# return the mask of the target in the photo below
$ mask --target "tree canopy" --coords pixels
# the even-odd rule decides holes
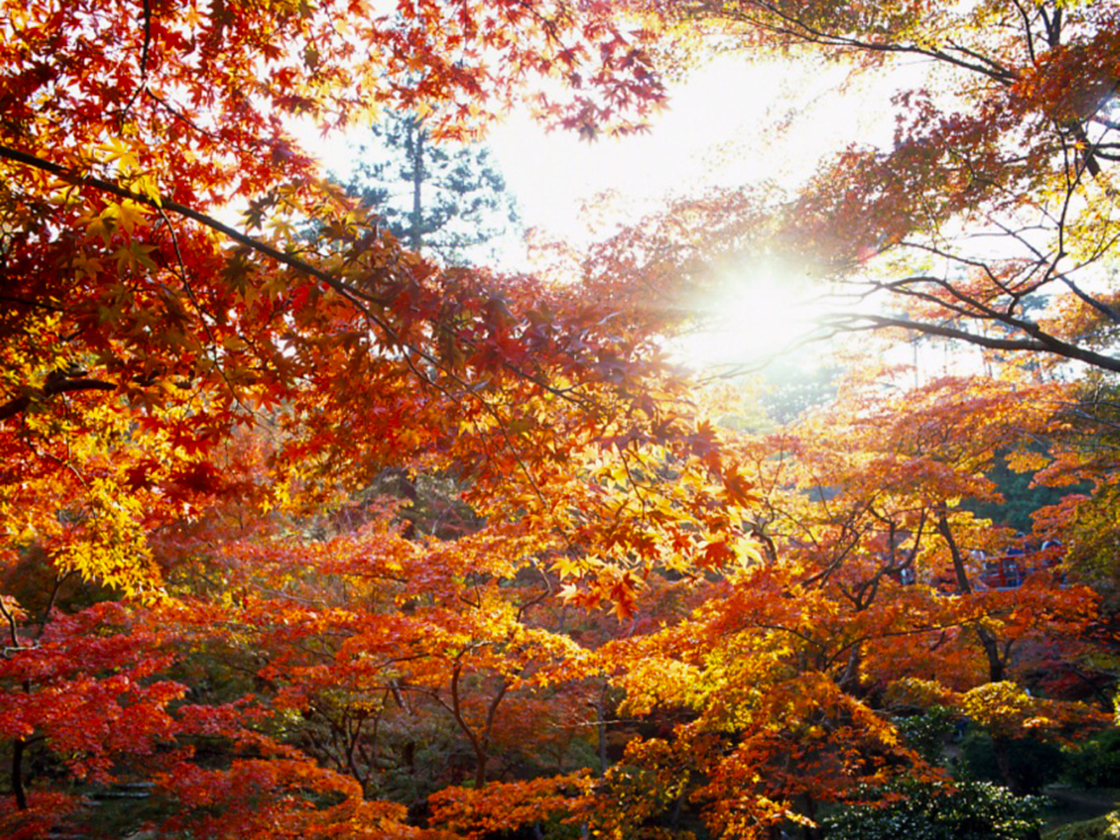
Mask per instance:
[[[820,325],[823,332],[893,329],[963,341],[989,349],[1074,360],[1116,373],[1120,365],[1107,345],[1118,318],[1107,276],[1115,245],[1113,171],[1118,149],[1114,111],[1117,11],[1114,4],[999,0],[946,7],[922,3],[744,2],[643,6],[685,32],[705,31],[752,56],[781,55],[841,64],[891,87],[895,129],[889,146],[856,143],[824,162],[803,190],[770,203],[763,215],[772,228],[769,247],[799,258],[849,304]],[[908,83],[896,72],[905,65],[926,67],[919,84]],[[1053,303],[1044,313],[1031,310],[1040,295]]]
[[[1111,721],[1112,383],[1113,103],[1117,10],[1113,3],[983,2],[945,10],[929,4],[553,2],[246,0],[0,0],[0,762],[0,833],[18,839],[99,827],[98,795],[139,784],[147,805],[120,820],[165,838],[481,838],[519,831],[538,837],[773,837],[793,825],[813,836],[834,804],[859,811],[916,790],[912,813],[945,807],[946,770],[903,722],[925,712],[971,723],[989,736],[1002,772],[1020,738],[1063,744]],[[590,138],[637,132],[666,100],[674,63],[735,46],[798,58],[817,53],[873,74],[915,55],[937,67],[926,88],[899,92],[893,147],[847,149],[793,193],[737,185],[681,199],[538,276],[438,261],[335,183],[297,139],[296,120],[339,133],[386,109],[412,115],[433,144],[476,139],[515,102],[527,102],[546,125]],[[823,333],[900,328],[986,347],[990,371],[920,381],[865,354],[812,398],[765,403],[670,364],[666,342],[696,325],[689,304],[729,260],[795,253],[831,291],[892,301],[884,308],[828,316]],[[1069,550],[1023,554],[1013,588],[998,568],[1014,536],[974,512],[1006,502],[993,478],[1001,466],[1077,492],[1035,514],[1037,534]]]

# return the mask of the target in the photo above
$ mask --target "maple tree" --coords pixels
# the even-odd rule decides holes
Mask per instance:
[[[298,792],[257,808],[268,791],[317,789],[351,803],[362,792],[268,732],[263,717],[303,712],[338,727],[337,711],[377,716],[369,697],[402,686],[448,718],[471,747],[475,784],[483,784],[502,705],[542,703],[514,695],[572,643],[512,619],[530,606],[508,602],[498,583],[556,556],[565,576],[579,575],[582,599],[630,610],[658,528],[643,521],[645,498],[668,481],[638,472],[642,457],[673,461],[684,486],[667,491],[699,532],[687,550],[701,554],[723,513],[710,502],[726,493],[743,503],[744,487],[722,463],[710,429],[695,426],[647,328],[619,329],[597,303],[529,278],[438,267],[419,257],[320,176],[317,163],[292,140],[289,119],[304,118],[338,129],[376,105],[424,112],[434,137],[465,136],[505,107],[524,74],[559,75],[569,94],[533,93],[544,117],[582,132],[621,131],[665,95],[642,50],[643,33],[616,25],[607,4],[572,10],[514,3],[411,3],[389,17],[367,3],[173,4],[141,0],[5,6],[0,156],[5,176],[2,229],[4,501],[1,512],[6,564],[15,570],[30,552],[45,558],[48,590],[78,577],[103,598],[128,597],[128,620],[177,628],[161,645],[159,666],[88,657],[81,645],[61,649],[57,677],[39,664],[53,635],[74,622],[95,628],[104,606],[59,613],[56,599],[26,590],[3,596],[5,724],[18,833],[40,831],[29,814],[65,816],[57,801],[40,808],[25,790],[27,748],[94,764],[99,781],[137,770],[129,751],[161,756],[160,784],[203,833],[253,835],[287,813],[300,837],[315,833],[297,814],[329,826],[332,814]],[[318,611],[296,609],[291,566],[321,560],[321,550],[282,534],[305,516],[348,508],[352,494],[387,471],[443,475],[465,487],[473,517],[492,522],[479,540],[505,565],[486,583],[490,559],[466,546],[378,549],[390,536],[368,534],[363,548],[388,563],[418,560],[416,597],[434,599],[440,562],[475,583],[447,582],[473,609],[426,603],[416,621],[405,620],[407,597],[359,612],[335,591]],[[276,655],[267,663],[245,658],[257,679],[282,685],[272,705],[186,704],[186,684],[158,678],[157,671],[200,672],[187,639],[234,664],[251,637]],[[235,763],[217,770],[191,757],[190,739],[222,737]],[[71,745],[61,733],[105,733],[104,722],[144,718],[128,744],[109,736]],[[344,568],[336,555],[324,567],[351,596],[369,570]],[[352,639],[315,657],[296,650],[319,636]],[[67,709],[39,719],[19,711],[56,695]],[[369,785],[369,770],[353,761],[353,737],[338,768]],[[391,649],[421,645],[409,676]],[[365,657],[386,650],[379,677]],[[269,553],[292,557],[270,573]],[[82,692],[105,698],[101,705],[79,702]],[[243,209],[244,229],[223,220]]]
[[[887,329],[957,341],[1008,354],[1023,352],[1045,359],[1073,360],[1116,373],[1120,365],[1107,343],[1118,319],[1108,267],[1115,254],[1115,192],[1111,184],[1117,152],[1114,114],[1118,19],[1114,3],[1068,3],[1061,0],[990,0],[958,7],[941,7],[919,2],[838,3],[831,0],[670,4],[638,2],[631,4],[694,42],[710,38],[741,47],[744,58],[782,56],[850,67],[852,74],[894,91],[888,106],[895,128],[888,144],[857,143],[821,161],[809,182],[785,195],[770,196],[770,248],[829,284],[848,305],[820,320],[820,334]],[[916,61],[928,71],[915,83],[896,71]]]
[[[939,773],[899,736],[891,711],[938,706],[972,716],[999,739],[1030,730],[1058,739],[1101,716],[1060,696],[1029,696],[1054,658],[1079,654],[1097,607],[1093,592],[1038,573],[1014,593],[985,590],[966,553],[1005,538],[959,506],[959,498],[997,499],[983,473],[1001,452],[1034,469],[1044,466],[1022,441],[1061,422],[1046,406],[1068,393],[1060,383],[944,381],[891,401],[873,376],[846,386],[835,406],[766,436],[718,428],[721,406],[664,361],[663,337],[689,324],[680,301],[725,259],[791,236],[833,269],[869,263],[867,251],[909,246],[899,205],[871,199],[887,172],[906,173],[905,196],[935,200],[929,237],[970,208],[970,191],[894,154],[859,167],[864,187],[824,177],[777,215],[769,196],[733,190],[692,199],[621,230],[554,276],[516,276],[429,262],[330,182],[294,137],[294,119],[337,131],[382,107],[420,115],[434,140],[470,138],[521,96],[549,123],[587,134],[633,131],[666,94],[651,59],[654,32],[619,17],[621,5],[417,0],[388,9],[368,2],[47,1],[4,5],[0,46],[0,535],[0,735],[11,792],[0,807],[0,831],[21,839],[92,819],[78,790],[51,777],[152,783],[153,828],[166,837],[481,837],[503,830],[665,837],[689,819],[713,836],[771,836],[787,820],[812,828],[820,806],[903,774],[936,784]],[[995,73],[997,58],[972,57],[1006,99],[1030,145],[1023,160],[1007,159],[979,119],[947,125],[917,102],[907,132],[952,149],[984,146],[1002,176],[1027,179],[1060,207],[1105,184],[1106,142],[1069,153],[1064,193],[1044,165],[1073,124],[1034,134],[1028,116],[1066,107],[1065,93]],[[1020,271],[1071,287],[1084,315],[1105,312],[1060,260],[1103,261],[1111,242],[1103,203],[1099,217],[1061,216],[1058,233],[1103,237],[1094,249],[983,266],[960,288],[919,279],[889,285],[935,320],[949,311],[1019,327]],[[855,33],[934,24],[895,9],[833,20],[834,4],[801,5],[812,21],[851,25],[842,48],[864,49]],[[1108,11],[1076,7],[1061,26],[1107,53]],[[992,347],[1050,350],[1112,370],[1103,352],[1071,353],[1031,329]],[[845,242],[826,237],[839,211],[861,220]],[[1051,466],[1086,475],[1091,464],[1072,448]],[[1073,67],[1055,41],[1034,69]],[[729,11],[781,16],[781,5],[728,4]],[[1025,38],[1046,19],[1025,15]]]
[[[823,162],[810,182],[789,193],[751,186],[680,202],[661,219],[629,229],[629,255],[661,298],[646,311],[671,313],[687,295],[711,283],[729,254],[743,264],[777,255],[813,275],[853,308],[821,317],[818,336],[883,329],[972,343],[1045,379],[1042,365],[1073,360],[1112,374],[1120,369],[1113,350],[1113,118],[1116,12],[1114,4],[990,2],[942,9],[925,4],[747,3],[634,4],[684,36],[744,46],[743,56],[822,56],[884,80],[900,61],[924,58],[931,68],[922,88],[899,91],[892,100],[896,130],[887,147],[854,146]],[[744,470],[769,515],[756,519],[761,554],[785,574],[773,582],[750,577],[749,594],[726,610],[730,627],[754,629],[736,654],[772,647],[826,667],[787,694],[821,699],[820,720],[845,720],[830,701],[837,686],[875,705],[861,679],[889,681],[924,670],[959,689],[1056,670],[1036,656],[1071,656],[1098,630],[1091,594],[1054,588],[1055,579],[1036,578],[1014,593],[983,592],[975,550],[998,558],[1010,537],[954,507],[960,495],[999,501],[980,474],[991,467],[995,446],[1013,446],[1015,469],[1038,471],[1049,464],[1050,454],[1019,448],[1028,435],[1056,442],[1069,426],[1072,389],[1055,380],[1047,393],[1016,382],[1014,395],[990,393],[982,376],[935,393],[964,412],[956,422],[946,406],[929,413],[931,390],[907,393],[886,414],[863,418],[877,433],[909,427],[909,437],[889,438],[895,453],[837,434],[837,415],[826,414],[819,437],[781,436],[744,459],[760,471]],[[817,750],[795,726],[784,732],[766,707],[780,692],[753,671],[741,685],[763,685],[753,736],[739,766],[724,760],[734,739],[719,742],[701,776],[726,765],[727,786],[714,788],[713,810],[737,802],[724,823],[731,831],[765,831],[799,795],[802,820],[816,799],[836,797],[846,772],[839,760],[819,777],[797,771],[823,765],[823,755],[875,754],[873,728],[859,725],[846,754],[819,730]],[[703,624],[659,637],[641,656],[664,659],[631,675],[626,685],[633,696],[705,708],[694,687],[711,664],[731,657],[696,653],[697,640],[724,637]],[[1044,536],[1069,538],[1073,511],[1082,508],[1089,552],[1094,529],[1107,556],[1110,510],[1071,499],[1056,509]],[[1102,488],[1113,472],[1075,445],[1039,476],[1064,484],[1092,474]],[[1007,427],[989,441],[988,412],[1004,417],[1008,400],[1041,401],[1029,427]],[[791,582],[804,580],[825,591],[804,613]],[[896,585],[921,569],[943,594],[922,602],[930,591]],[[682,735],[677,761],[696,760],[703,750]],[[738,696],[714,707],[728,716],[751,705]],[[790,758],[784,777],[765,763],[770,755]],[[903,761],[879,745],[880,769]],[[820,478],[806,485],[797,471],[809,468]],[[813,719],[804,704],[786,718]],[[998,706],[1015,693],[983,695]],[[1056,624],[1047,603],[1068,611]],[[1064,379],[1079,369],[1052,365]],[[1038,631],[1065,637],[1056,647]],[[800,562],[792,581],[784,565]],[[705,608],[723,617],[714,598]],[[659,237],[674,226],[682,236]],[[1106,428],[1099,420],[1078,430]]]
[[[1088,707],[1030,699],[1017,683],[1033,684],[1053,666],[1047,659],[1076,656],[1095,617],[1095,596],[1085,587],[1065,587],[1043,570],[1017,590],[996,591],[985,588],[966,550],[993,546],[1002,536],[958,507],[961,496],[985,497],[994,491],[981,470],[1009,440],[1024,439],[1031,426],[1049,421],[1042,385],[1028,401],[1021,387],[944,380],[899,400],[884,399],[873,377],[873,387],[846,385],[840,403],[786,431],[743,440],[739,462],[760,501],[751,512],[759,557],[721,579],[695,610],[663,629],[606,646],[626,691],[625,708],[640,715],[667,708],[687,709],[690,715],[659,739],[631,742],[626,760],[649,774],[670,773],[679,795],[697,805],[714,836],[765,836],[786,821],[816,822],[820,804],[852,796],[858,779],[881,784],[904,769],[922,779],[923,766],[881,711],[948,706],[990,730],[997,744],[1032,731],[1059,738],[1092,721],[1101,726],[1108,718]],[[669,814],[663,787],[654,785],[643,795],[653,813]],[[928,675],[929,683],[915,684],[915,675]]]

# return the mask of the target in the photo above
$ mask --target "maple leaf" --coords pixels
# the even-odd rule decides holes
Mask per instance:
[[[970,3],[939,16],[877,4],[731,4],[719,14],[752,13],[725,35],[784,50],[802,34],[808,47],[861,55],[871,69],[899,51],[946,62],[981,81],[947,95],[961,113],[941,112],[935,96],[900,94],[897,140],[886,150],[852,149],[831,160],[788,201],[731,191],[683,201],[595,246],[559,281],[442,264],[409,251],[322,173],[282,126],[295,113],[339,128],[374,108],[419,112],[435,139],[473,135],[520,96],[586,139],[638,130],[666,96],[645,35],[617,19],[618,4],[587,2],[550,16],[528,3],[403,3],[395,16],[374,15],[364,2],[135,4],[118,16],[97,5],[0,2],[20,37],[0,43],[5,280],[0,335],[0,530],[2,546],[0,725],[11,761],[0,832],[45,832],[73,803],[53,778],[26,790],[23,755],[95,780],[119,773],[155,781],[175,806],[160,832],[242,837],[422,836],[401,804],[364,798],[403,777],[430,791],[436,822],[478,836],[562,819],[610,837],[679,818],[668,807],[735,837],[810,818],[796,803],[834,801],[887,766],[923,771],[867,688],[932,673],[936,694],[1002,733],[1091,725],[1071,702],[1026,700],[1010,678],[1043,671],[1044,649],[1074,651],[1096,619],[1096,595],[1039,573],[1012,593],[982,591],[968,550],[1003,538],[959,503],[995,495],[984,473],[997,453],[1052,432],[1045,407],[1069,402],[1066,383],[943,381],[896,399],[866,364],[835,405],[774,436],[741,435],[707,420],[700,389],[669,367],[659,349],[691,317],[648,302],[685,299],[726,254],[795,244],[817,273],[901,298],[906,316],[874,315],[833,326],[919,329],[1005,351],[1050,352],[1116,371],[1098,329],[1114,302],[1078,283],[1112,255],[1114,194],[1091,184],[1108,164],[1110,123],[1092,121],[1109,97],[1115,22],[1084,4],[1063,7],[1070,42],[1027,65],[1023,43],[1051,43],[1031,23]],[[1112,466],[1067,443],[1046,469],[1112,487]],[[488,783],[513,768],[563,767],[577,756],[600,756],[597,781],[578,774]],[[967,221],[989,218],[1019,255],[975,254]],[[1073,297],[1045,316],[1023,315],[1031,294],[1063,285]],[[1105,544],[1115,521],[1107,505],[1082,527]],[[1028,215],[1050,229],[1027,238],[998,223]],[[942,54],[940,31],[955,21],[967,46]],[[1073,501],[1049,517],[1059,529],[1089,509]],[[710,12],[701,3],[679,12],[662,33]],[[231,206],[247,208],[249,234],[224,221]],[[931,277],[930,253],[960,269]],[[533,74],[549,78],[548,93],[520,87]]]

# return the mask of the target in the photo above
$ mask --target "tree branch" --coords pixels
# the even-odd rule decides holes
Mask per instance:
[[[745,20],[765,29],[813,43],[874,53],[894,53],[926,56],[987,77],[1007,86],[1018,80],[1016,74],[992,59],[962,48],[955,44],[949,45],[973,61],[966,60],[941,49],[930,49],[913,44],[883,43],[861,40],[851,36],[827,32],[779,8],[772,2],[759,2],[751,3],[762,12],[772,14],[780,23],[770,22],[747,14],[731,15],[741,20]]]
[[[1120,372],[1120,359],[1085,349],[1061,340],[1034,327],[1028,331],[1032,338],[998,338],[981,335],[947,325],[911,320],[907,318],[880,316],[865,314],[840,315],[825,316],[821,323],[823,328],[832,330],[832,335],[840,333],[893,328],[958,340],[990,349],[1049,353],[1114,372]]]
[[[1114,323],[1120,323],[1120,312],[1103,302],[1085,292],[1069,278],[1061,274],[1060,279],[1078,298],[1102,314]]]
[[[0,406],[0,422],[8,419],[27,410],[34,400],[46,398],[62,393],[85,390],[113,391],[118,387],[113,383],[95,379],[84,378],[82,379],[68,379],[48,380],[44,387],[33,392],[10,400]]]
[[[157,200],[145,195],[134,192],[109,181],[95,177],[78,174],[64,167],[31,154],[5,146],[0,145],[0,157],[47,172],[69,183],[79,186],[88,186],[157,210],[168,210],[191,219],[213,230],[254,251],[319,280],[352,303],[366,309],[360,302],[386,305],[390,302],[360,291],[340,281],[330,274],[292,255],[258,240],[222,223],[210,216],[185,205],[166,199]]]

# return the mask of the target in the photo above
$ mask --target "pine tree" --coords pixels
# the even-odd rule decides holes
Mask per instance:
[[[487,148],[477,144],[434,141],[422,118],[414,113],[392,114],[372,126],[373,142],[362,147],[360,160],[347,188],[382,218],[394,235],[410,249],[440,258],[450,264],[470,262],[472,257],[493,256],[496,242],[520,223],[513,199]]]

